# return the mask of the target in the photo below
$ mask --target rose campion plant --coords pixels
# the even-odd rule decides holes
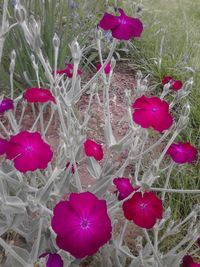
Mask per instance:
[[[103,150],[101,145],[97,143],[90,139],[87,139],[84,143],[84,149],[85,153],[88,157],[92,157],[96,159],[95,160],[99,161],[103,159]]]
[[[181,89],[182,89],[183,85],[182,81],[180,80],[174,80],[173,77],[169,76],[165,76],[164,78],[163,76],[162,83],[164,86],[165,84],[170,83],[170,87],[175,91],[177,91]]]
[[[32,103],[46,103],[44,102],[53,101],[51,102],[56,103],[55,98],[52,94],[48,89],[38,88],[28,88],[24,93],[24,98],[27,102]]]
[[[1,100],[0,103],[0,113],[4,113],[5,111],[12,110],[14,107],[13,100],[8,98],[5,98]]]

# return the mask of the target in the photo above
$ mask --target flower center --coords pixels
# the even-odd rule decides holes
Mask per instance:
[[[89,227],[89,223],[87,219],[83,219],[80,225],[81,225],[82,229],[87,229]]]
[[[29,152],[33,151],[33,149],[32,145],[29,145],[24,149]]]
[[[126,21],[125,18],[121,18],[120,17],[119,22],[124,25],[128,23]]]
[[[145,203],[141,203],[140,205],[141,209],[145,209],[147,206],[147,204]]]
[[[153,112],[156,112],[157,110],[156,106],[155,108],[154,106],[152,109]]]

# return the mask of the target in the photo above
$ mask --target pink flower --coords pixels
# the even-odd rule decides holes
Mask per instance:
[[[183,84],[181,80],[175,80],[171,83],[173,84],[171,85],[173,90],[176,91],[180,90],[183,86]]]
[[[173,77],[169,76],[165,76],[164,78],[163,76],[162,83],[164,85],[168,83],[170,83],[171,88],[175,91],[176,91],[180,90],[183,86],[183,84],[181,80],[174,80]]]
[[[122,200],[127,197],[134,191],[138,189],[139,188],[134,188],[131,183],[129,178],[122,178],[118,177],[113,180],[113,182],[117,188],[118,198],[118,200]]]
[[[66,66],[66,68],[61,70],[57,70],[56,73],[61,75],[64,74],[68,77],[71,78],[72,78],[73,74],[73,70],[74,66],[71,64],[65,64]],[[81,75],[82,73],[80,69],[78,69],[77,74],[77,75]]]
[[[13,101],[14,100],[7,98],[5,98],[1,100],[0,103],[0,113],[4,113],[6,111],[14,108]]]
[[[191,256],[187,255],[183,257],[182,267],[200,267],[200,264],[194,262]]]
[[[26,102],[33,103],[44,103],[50,101],[56,103],[54,96],[51,93],[48,89],[36,88],[28,88],[24,93],[24,98],[28,101]]]
[[[99,144],[98,144],[92,140],[91,139],[87,139],[84,143],[84,147],[85,153],[88,157],[93,157],[98,161],[102,160],[103,158],[103,150],[101,145]]]
[[[64,265],[64,263],[60,255],[56,253],[45,253],[39,256],[39,258],[40,258],[48,256],[47,258],[46,267],[63,267]]]
[[[8,148],[6,151],[7,159],[12,160],[14,161],[14,165],[16,169],[22,172],[33,171],[37,170],[38,169],[45,169],[51,160],[53,156],[53,153],[49,145],[43,141],[39,133],[37,132],[32,133],[25,131],[23,131],[14,136],[11,137],[8,144]]]
[[[196,148],[191,145],[190,144],[189,142],[185,143],[179,142],[176,145],[175,143],[170,146],[166,154],[169,154],[175,162],[180,164],[187,163],[191,163],[195,160],[197,159],[197,154],[198,152]]]
[[[152,192],[146,192],[142,194],[141,192],[136,192],[131,198],[123,203],[123,207],[124,215],[126,219],[131,220],[137,225],[143,228],[149,229],[153,227],[156,222],[157,219],[162,219],[163,210],[162,201]]]
[[[71,166],[71,171],[74,175],[75,172],[75,168],[73,163]],[[67,162],[66,167],[68,170],[70,166],[70,162]],[[76,163],[76,167],[78,164],[79,163]]]
[[[0,138],[0,155],[3,155],[5,152],[6,154],[6,152],[8,148],[8,141],[6,139]]]
[[[111,66],[109,62],[105,67],[104,69],[104,73],[107,74],[109,74],[111,69]],[[96,72],[98,72],[102,65],[99,63],[96,65]]]
[[[162,84],[164,85],[173,80],[174,79],[170,76],[164,76],[162,80]]]
[[[71,193],[68,201],[60,201],[54,208],[54,213],[51,224],[53,229],[57,235],[56,241],[59,248],[69,252],[76,258],[81,258],[92,255],[98,251],[100,247],[109,241],[111,237],[112,228],[110,219],[108,216],[107,211],[106,200],[100,200],[93,194],[89,192],[85,192],[81,193]]]
[[[140,37],[143,30],[143,26],[142,22],[138,19],[127,16],[121,8],[118,9],[120,16],[115,16],[111,14],[107,13],[105,13],[99,24],[100,27],[105,30],[111,30],[112,34],[113,37],[120,40],[128,40],[134,37]]]
[[[132,116],[135,123],[139,124],[142,128],[147,128],[151,127],[160,132],[162,132],[167,129],[171,126],[173,122],[173,118],[169,112],[169,104],[165,101],[157,97],[151,97],[149,98],[143,95],[143,96],[135,100],[135,101],[132,105],[134,112]]]

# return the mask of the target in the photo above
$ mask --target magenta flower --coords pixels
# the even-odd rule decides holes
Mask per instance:
[[[26,102],[33,103],[44,103],[50,101],[56,103],[54,96],[51,93],[48,89],[36,88],[28,88],[24,93],[24,98],[28,101]]]
[[[142,228],[150,229],[151,228],[155,225],[157,219],[162,219],[163,210],[162,201],[152,192],[147,192],[143,193],[139,192],[136,192],[132,197],[123,203],[123,207],[124,215],[128,220],[132,220],[134,223]]]
[[[134,108],[134,112],[132,115],[134,122],[138,124],[143,128],[147,128],[151,127],[156,130],[160,132],[162,132],[167,129],[171,126],[173,122],[173,118],[169,112],[169,104],[165,101],[157,97],[151,97],[149,98],[143,95],[143,96],[135,100],[135,101],[132,105],[133,110]]]
[[[162,80],[162,84],[164,85],[168,83],[170,83],[171,88],[175,91],[176,91],[180,90],[183,86],[183,84],[181,80],[174,80],[173,77],[169,76],[165,76]]]
[[[95,159],[95,160],[99,161],[103,159],[103,150],[101,145],[99,144],[98,144],[92,140],[91,139],[87,139],[84,143],[84,147],[85,153],[88,157],[94,157]]]
[[[85,192],[81,193],[71,193],[68,201],[62,201],[57,204],[54,209],[54,215],[51,224],[53,229],[57,235],[56,241],[59,248],[69,252],[76,258],[81,258],[92,255],[98,251],[100,247],[109,241],[111,237],[112,228],[110,219],[107,213],[107,208],[105,200],[100,200],[93,194],[89,192]]]
[[[4,113],[6,111],[14,108],[13,100],[8,98],[5,98],[1,100],[0,103],[0,113]]]
[[[7,159],[12,160],[14,161],[14,165],[16,169],[22,172],[33,171],[37,170],[38,169],[45,169],[51,160],[53,156],[53,153],[49,145],[42,140],[41,136],[38,132],[30,133],[32,132],[23,131],[14,136],[11,137],[9,141],[7,150],[6,151]]]
[[[111,66],[109,62],[105,67],[104,69],[104,73],[107,74],[109,74],[111,69]],[[99,63],[96,65],[96,72],[98,72],[102,65]]]
[[[140,37],[143,30],[143,26],[142,22],[138,19],[127,16],[121,8],[118,9],[120,16],[115,16],[111,14],[107,13],[105,13],[99,24],[100,27],[105,30],[111,30],[112,34],[113,37],[120,40],[129,40],[132,38],[136,37]]]
[[[1,155],[5,154],[8,148],[8,141],[6,139],[0,138],[0,155]]]
[[[73,74],[73,70],[74,66],[71,64],[65,64],[66,66],[66,68],[61,70],[57,70],[56,73],[57,74],[58,74],[60,75],[65,74],[67,77],[72,78]],[[78,69],[77,74],[77,75],[81,75],[82,73],[80,69]]]
[[[56,253],[45,253],[39,256],[39,258],[40,258],[48,256],[47,258],[46,267],[63,267],[64,265],[64,263],[60,255]]]
[[[117,192],[118,196],[118,200],[122,200],[127,197],[134,191],[138,189],[139,188],[134,188],[131,183],[129,178],[118,177],[113,180],[113,182],[117,188],[116,194]]]
[[[192,258],[191,256],[187,255],[183,257],[182,267],[200,267],[200,263],[195,263]]]
[[[186,163],[191,163],[195,160],[197,159],[197,154],[198,152],[196,148],[191,145],[190,144],[189,142],[185,143],[179,142],[176,145],[175,143],[170,146],[166,154],[170,155],[173,160],[177,163],[181,164]]]

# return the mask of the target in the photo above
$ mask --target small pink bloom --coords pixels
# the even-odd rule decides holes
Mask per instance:
[[[131,183],[129,178],[122,178],[118,177],[113,180],[113,182],[117,188],[118,198],[118,200],[122,200],[127,197],[134,191],[138,189],[139,188],[134,188]]]
[[[88,139],[84,142],[84,146],[85,154],[89,157],[93,157],[98,161],[102,160],[103,158],[103,150],[101,145],[97,143],[90,139]]]
[[[175,162],[180,164],[187,163],[191,163],[195,160],[197,159],[197,154],[198,152],[196,148],[191,145],[190,144],[189,142],[185,143],[179,142],[176,145],[175,143],[170,146],[166,154],[169,154]]]
[[[14,165],[16,169],[22,172],[33,171],[37,170],[38,169],[45,169],[51,160],[53,156],[53,153],[49,145],[42,140],[41,136],[38,132],[30,133],[32,132],[23,131],[14,136],[10,138],[6,152],[7,159],[12,160],[14,161]]]
[[[33,103],[44,103],[50,101],[56,103],[54,96],[51,93],[48,89],[36,88],[28,88],[24,93],[24,98],[28,101],[26,102]]]
[[[0,138],[0,155],[3,155],[5,152],[6,154],[6,152],[8,148],[8,141],[6,139]]]
[[[71,166],[71,171],[74,175],[75,172],[75,168],[73,163]],[[70,162],[67,162],[66,167],[68,170],[70,166]],[[76,163],[76,167],[78,164],[79,163]]]
[[[165,76],[164,78],[163,76],[162,83],[164,85],[173,80],[174,79],[170,76]]]
[[[41,255],[40,254],[39,258],[46,257],[47,257],[46,267],[63,267],[64,265],[64,263],[60,255],[56,253],[45,253]]]
[[[6,111],[14,108],[13,100],[8,98],[5,98],[1,100],[0,103],[0,113],[4,113]]]
[[[200,267],[200,263],[195,263],[192,258],[191,256],[187,255],[183,257],[182,267]]]
[[[128,220],[132,220],[134,223],[142,228],[150,229],[151,228],[155,225],[157,219],[162,219],[163,210],[162,201],[152,192],[146,192],[142,194],[141,192],[136,192],[131,198],[123,203],[123,207],[124,215]]]
[[[162,83],[164,85],[168,83],[170,83],[171,88],[175,91],[176,91],[180,90],[183,86],[183,84],[181,80],[174,80],[173,77],[169,76],[165,76],[164,78],[163,76]]]
[[[151,97],[149,98],[143,95],[143,96],[135,100],[135,101],[132,105],[133,110],[134,108],[134,112],[132,115],[134,122],[138,124],[143,128],[147,128],[151,127],[156,130],[160,132],[162,132],[167,129],[171,126],[173,122],[173,118],[169,112],[169,104],[165,101],[157,97]]]
[[[72,78],[73,74],[73,70],[74,66],[71,64],[65,64],[66,68],[61,70],[57,70],[56,73],[61,75],[64,74],[68,77],[71,78]],[[80,69],[78,69],[77,74],[77,75],[81,75],[82,73]]]
[[[120,16],[115,16],[111,14],[107,13],[105,13],[99,24],[100,27],[105,30],[111,30],[112,34],[113,37],[120,40],[129,40],[132,38],[136,37],[140,37],[143,30],[143,26],[142,22],[138,19],[127,16],[121,8],[118,9]]]
[[[109,62],[105,67],[104,69],[104,73],[107,74],[109,74],[111,69],[111,66]],[[101,65],[99,62],[96,66],[96,72],[98,72],[101,67]]]
[[[175,80],[171,83],[173,84],[171,85],[173,90],[176,91],[180,90],[183,86],[183,84],[181,80]]]
[[[69,199],[69,200],[60,202],[55,206],[54,210],[54,214],[52,220],[51,225],[53,229],[57,235],[56,241],[59,248],[69,252],[76,258],[81,258],[92,255],[98,251],[100,247],[109,241],[111,237],[112,228],[110,219],[107,213],[107,208],[105,200],[100,200],[93,194],[89,192],[85,192],[81,193],[71,193]]]

